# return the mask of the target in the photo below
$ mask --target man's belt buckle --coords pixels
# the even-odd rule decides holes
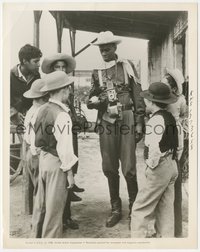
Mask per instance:
[[[132,110],[132,105],[128,104],[130,105],[124,104],[122,104],[122,108],[121,106],[122,111],[128,110]]]

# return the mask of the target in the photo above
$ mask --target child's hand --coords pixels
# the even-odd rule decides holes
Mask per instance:
[[[73,188],[73,187],[75,184],[75,180],[73,175],[72,170],[70,170],[67,172],[67,176],[68,184],[69,184],[67,188],[68,189]]]
[[[136,125],[135,134],[135,138],[137,144],[143,137],[142,126],[143,125],[138,124]]]

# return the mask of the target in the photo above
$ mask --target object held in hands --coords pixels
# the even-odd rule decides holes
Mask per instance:
[[[107,83],[107,92],[108,102],[108,106],[107,111],[110,117],[113,118],[120,118],[121,120],[122,116],[121,110],[122,106],[120,102],[119,102],[117,97],[117,93],[115,89],[114,84],[111,80],[108,80]]]

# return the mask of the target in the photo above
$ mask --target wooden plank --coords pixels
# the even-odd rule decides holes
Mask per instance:
[[[21,160],[21,158],[12,154],[10,154],[10,157],[15,158],[13,159]]]
[[[33,45],[39,48],[39,44],[40,32],[40,27],[39,25],[42,12],[43,11],[34,11],[34,32],[33,41]]]
[[[62,50],[62,43],[61,45],[62,40],[63,26],[63,20],[64,20],[61,15],[62,15],[62,12],[56,11],[55,14],[56,23],[57,31],[57,52],[59,52],[59,54]]]
[[[91,46],[91,44],[97,41],[97,38],[95,39],[92,41],[90,41],[92,42],[88,44],[77,52],[78,53],[75,53],[74,57],[78,56],[78,55],[89,47]]]
[[[23,186],[24,202],[24,210],[25,214],[29,215],[32,214],[33,210],[33,192],[34,188],[30,177],[27,169],[26,164],[23,168]]]

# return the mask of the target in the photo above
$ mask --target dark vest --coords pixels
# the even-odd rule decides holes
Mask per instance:
[[[165,130],[163,134],[162,138],[159,144],[160,149],[161,153],[168,152],[166,151],[171,151],[173,154],[172,159],[175,159],[178,145],[178,130],[177,128],[175,119],[171,113],[165,110],[160,110],[155,113],[154,114],[153,116],[157,115],[161,115],[163,117],[165,125]],[[148,153],[149,151],[147,146],[145,146],[144,154],[144,158],[147,159],[148,157]]]
[[[58,105],[54,103],[50,102],[46,103],[48,104],[43,105],[38,114],[36,122],[34,126],[35,134],[35,146],[40,148],[44,151],[48,152],[55,156],[59,156],[56,149],[57,141],[55,138],[54,133],[55,130],[54,125],[59,112],[63,112],[64,110]]]

